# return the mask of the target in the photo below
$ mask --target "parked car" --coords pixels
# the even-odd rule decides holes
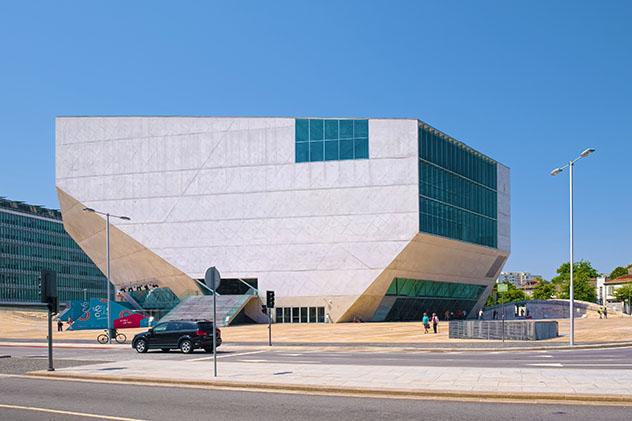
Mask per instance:
[[[210,321],[179,320],[159,323],[154,327],[145,332],[135,335],[132,341],[132,346],[137,352],[142,353],[146,352],[150,349],[161,349],[164,353],[172,349],[179,349],[184,353],[188,354],[199,348],[203,349],[207,352],[213,352],[213,338],[211,335],[214,330],[216,337],[216,345],[220,346],[222,342],[220,329],[214,329],[214,323]]]

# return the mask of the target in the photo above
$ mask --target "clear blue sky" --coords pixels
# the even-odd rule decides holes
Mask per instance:
[[[590,259],[598,270],[608,273],[616,266],[632,262],[632,1],[272,1],[174,2],[142,1],[75,2],[59,1],[3,1],[0,7],[0,196],[58,208],[54,187],[54,118],[58,115],[126,114],[191,115],[315,115],[420,118],[512,168],[512,255],[505,269],[529,271],[551,277],[559,264],[568,259],[568,178],[548,176],[550,170],[591,146],[598,152],[576,166],[576,258]]]

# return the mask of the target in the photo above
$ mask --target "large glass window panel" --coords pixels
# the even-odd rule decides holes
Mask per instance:
[[[319,161],[323,161],[324,159],[324,142],[309,142],[309,146],[310,160],[312,162]]]
[[[354,137],[357,138],[364,138],[368,137],[368,120],[355,120],[354,123]]]
[[[354,142],[353,138],[348,140],[340,140],[340,152],[339,156],[341,160],[349,159],[353,159],[354,157]]]
[[[299,323],[300,320],[299,307],[292,307],[292,323]]]
[[[366,138],[356,138],[354,144],[354,158],[357,159],[368,158],[368,139]]]
[[[303,143],[296,143],[295,147],[296,149],[296,162],[308,162],[309,160],[309,145],[308,141]]]
[[[309,121],[306,119],[297,119],[295,122],[295,138],[296,142],[305,142],[309,140]]]
[[[352,139],[354,135],[353,132],[353,127],[354,125],[353,120],[340,120],[339,125],[339,135],[340,139]]]
[[[324,307],[318,307],[317,316],[318,320],[318,323],[324,323],[325,321],[325,311]]]
[[[338,120],[325,120],[325,140],[336,140],[336,142],[339,138],[338,133]]]
[[[325,160],[338,160],[339,158],[339,142],[337,141],[325,141]]]
[[[318,141],[324,139],[324,124],[323,120],[317,119],[309,119],[309,141]]]

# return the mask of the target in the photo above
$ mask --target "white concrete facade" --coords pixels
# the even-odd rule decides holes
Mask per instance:
[[[506,258],[510,250],[509,170],[498,164],[498,250],[419,233],[418,121],[413,119],[369,119],[369,159],[304,163],[295,163],[295,118],[154,117],[60,117],[56,123],[56,181],[66,230],[98,265],[103,268],[102,225],[97,216],[80,211],[85,206],[132,218],[130,222],[114,220],[112,275],[114,284],[150,279],[183,294],[191,294],[197,288],[189,278],[202,278],[208,266],[217,266],[225,278],[258,278],[259,291],[276,290],[277,306],[329,305],[328,314],[336,322],[359,316],[369,319],[379,303],[380,291],[374,298],[359,305],[369,289],[384,291],[398,270],[392,266],[407,247],[417,244],[439,244],[438,249],[467,249],[469,268],[450,271],[449,265],[439,270],[426,260],[422,279],[492,284],[503,264],[490,276],[486,275],[498,256]],[[459,255],[447,253],[442,260],[443,264]]]

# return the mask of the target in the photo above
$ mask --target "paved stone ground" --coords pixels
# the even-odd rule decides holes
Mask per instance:
[[[273,340],[275,344],[297,345],[312,344],[329,345],[352,344],[364,346],[373,345],[377,346],[395,344],[399,346],[433,346],[437,343],[456,347],[465,346],[497,346],[501,341],[448,339],[447,322],[440,323],[438,334],[424,334],[419,323],[404,322],[406,323],[356,323],[334,324],[273,324]],[[576,342],[582,344],[623,342],[632,341],[632,317],[612,317],[606,320],[590,318],[576,320]],[[0,341],[19,339],[42,340],[46,339],[46,315],[42,312],[22,312],[0,309]],[[268,334],[267,325],[245,325],[222,328],[222,336],[225,343],[242,344],[262,344],[267,343]],[[101,331],[74,331],[54,332],[54,339],[60,342],[71,341],[97,344],[96,337]],[[538,346],[546,344],[562,344],[568,341],[569,320],[558,320],[560,337],[545,341],[537,341]],[[124,329],[129,341],[136,333],[146,329]],[[515,346],[521,342],[507,342]],[[527,342],[529,347],[535,342]]]
[[[632,370],[609,370],[605,372],[584,369],[528,368],[432,367],[406,366],[304,364],[299,361],[291,363],[270,363],[260,364],[256,359],[245,362],[222,362],[217,380],[232,381],[247,384],[259,383],[276,384],[368,388],[380,390],[439,391],[457,391],[495,393],[534,393],[600,395],[620,395],[632,397]],[[147,379],[169,379],[173,381],[213,381],[211,357],[204,357],[194,360],[176,361],[136,360],[61,368],[57,373],[73,373],[93,378],[122,377],[141,377]]]

